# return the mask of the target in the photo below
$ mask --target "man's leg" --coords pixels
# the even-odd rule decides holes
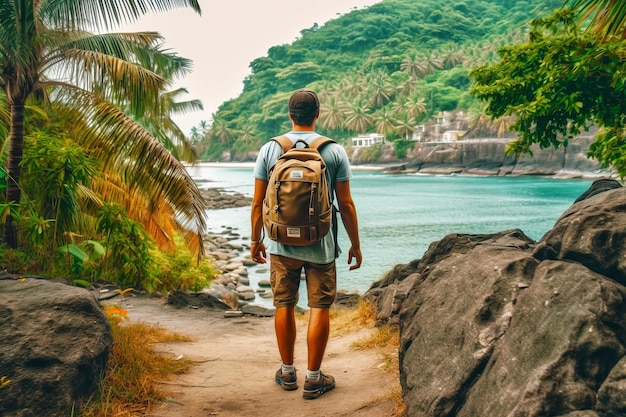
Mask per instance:
[[[307,334],[308,358],[308,370],[320,370],[322,361],[329,336],[330,325],[329,321],[329,309],[325,308],[311,308]]]
[[[307,335],[308,363],[303,394],[304,399],[314,399],[335,388],[335,382],[334,377],[321,373],[321,366],[329,337],[330,323],[330,308],[335,299],[336,291],[336,273],[335,262],[327,264],[314,264],[310,263],[306,265],[308,302],[310,313]]]
[[[295,310],[295,306],[290,306],[288,307],[277,307],[275,314],[275,331],[280,355],[283,364],[288,365],[292,365],[294,362],[294,354],[296,335]]]
[[[298,291],[300,280],[300,271],[302,267],[302,262],[275,255],[270,255],[270,279],[274,297],[274,305],[276,309],[274,320],[276,338],[282,363],[280,368],[276,373],[276,381],[284,390],[294,390],[298,388],[296,370],[294,364],[294,358],[296,334],[295,309],[298,299]]]

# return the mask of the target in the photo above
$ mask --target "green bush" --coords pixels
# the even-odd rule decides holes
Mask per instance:
[[[361,155],[361,157],[364,162],[375,162],[379,160],[382,155],[382,145],[377,144],[363,149]]]
[[[191,291],[197,292],[208,287],[212,279],[217,273],[212,264],[211,260],[207,258],[203,258],[198,262],[189,250],[180,236],[176,235],[174,239],[176,247],[174,253],[160,252],[155,253],[155,259],[159,266],[158,282],[152,290],[167,292],[174,290]]]
[[[396,156],[399,159],[404,159],[406,156],[408,150],[414,147],[415,143],[416,142],[405,140],[396,140],[395,142],[394,140],[394,145]]]

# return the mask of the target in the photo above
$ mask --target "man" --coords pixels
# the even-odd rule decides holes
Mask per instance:
[[[314,399],[336,387],[333,376],[323,374],[320,369],[328,339],[330,326],[329,309],[334,301],[336,293],[335,240],[331,231],[320,242],[309,246],[289,246],[269,240],[267,251],[270,255],[270,279],[274,296],[276,338],[282,362],[281,367],[276,373],[275,380],[284,390],[294,390],[298,388],[294,357],[296,333],[295,312],[302,268],[305,272],[310,315],[307,334],[308,359],[303,395],[304,399]],[[362,262],[356,210],[350,191],[351,170],[346,152],[340,144],[330,143],[321,148],[320,153],[326,165],[326,173],[331,194],[334,192],[343,223],[351,244],[348,254],[348,264],[352,264],[350,270],[358,269]],[[257,263],[267,263],[266,248],[263,241],[263,202],[269,178],[269,171],[283,152],[279,144],[272,140],[263,145],[258,156],[254,171],[255,183],[251,214],[251,257]],[[292,93],[289,100],[289,117],[292,123],[292,130],[285,135],[294,143],[299,140],[310,143],[320,135],[315,132],[315,126],[320,114],[319,99],[314,91],[302,89]]]

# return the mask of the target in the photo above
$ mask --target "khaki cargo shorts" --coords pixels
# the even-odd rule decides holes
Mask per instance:
[[[270,280],[274,296],[274,307],[281,307],[295,306],[299,298],[299,290],[302,269],[304,268],[307,288],[308,304],[309,308],[330,308],[336,297],[336,269],[334,261],[327,264],[318,264],[278,255],[270,254]]]

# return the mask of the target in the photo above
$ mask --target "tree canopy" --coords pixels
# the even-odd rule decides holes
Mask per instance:
[[[182,162],[196,160],[195,149],[171,118],[174,114],[202,107],[199,101],[180,102],[176,100],[184,90],[169,90],[175,79],[190,71],[191,61],[163,48],[163,39],[158,32],[119,33],[109,31],[148,13],[188,6],[200,14],[198,0],[16,0],[0,2],[0,132],[4,133],[0,156],[0,188],[7,194],[0,202],[0,219],[5,231],[0,250],[2,268],[17,268],[18,273],[32,272],[68,275],[66,258],[74,258],[71,269],[74,279],[85,273],[93,279],[104,276],[124,285],[138,285],[151,290],[167,281],[156,265],[156,248],[177,252],[182,236],[188,252],[203,257],[203,241],[206,225],[206,202]],[[163,270],[168,262],[161,262]]]
[[[172,153],[188,158],[196,157],[184,135],[171,121],[170,115],[186,107],[198,107],[199,103],[175,103],[173,93],[167,91],[173,80],[189,71],[190,61],[162,48],[162,37],[156,32],[131,33],[91,32],[108,30],[148,13],[186,6],[200,12],[198,0],[16,0],[0,4],[0,79],[1,95],[10,114],[9,122],[7,175],[8,185],[2,220],[5,227],[4,243],[17,248],[17,235],[13,220],[18,205],[22,203],[20,177],[26,127],[39,130],[47,125],[62,126],[66,135],[85,149],[100,164],[96,171],[105,174],[80,181],[83,186],[125,206],[132,216],[142,220],[149,230],[160,231],[156,238],[164,237],[179,226],[196,234],[196,246],[201,245],[199,237],[204,231],[204,202],[185,168]],[[25,109],[36,107],[51,117],[62,115],[63,120],[30,119]],[[158,214],[159,207],[172,214],[171,221],[163,222],[166,217]]]
[[[554,12],[551,16],[533,21],[528,40],[521,44],[500,49],[500,59],[497,63],[481,66],[470,73],[476,82],[471,90],[474,95],[487,103],[486,112],[494,117],[509,115],[515,116],[516,120],[511,127],[519,133],[519,139],[510,146],[510,151],[517,153],[530,152],[533,144],[539,144],[541,148],[566,146],[571,138],[593,126],[599,127],[600,131],[590,149],[590,155],[606,166],[615,168],[623,178],[626,173],[626,113],[624,61],[626,57],[626,42],[618,38],[608,38],[580,25],[580,17],[575,11],[566,8]]]

